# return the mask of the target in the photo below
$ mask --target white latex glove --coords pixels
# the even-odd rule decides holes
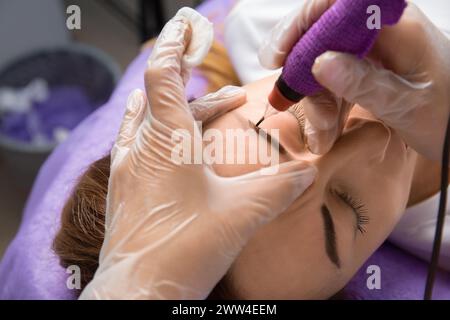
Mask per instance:
[[[326,153],[340,135],[351,106],[347,101],[359,104],[400,133],[407,144],[423,155],[431,159],[440,160],[450,106],[450,42],[428,19],[414,4],[409,3],[401,20],[397,25],[383,28],[367,60],[360,60],[351,55],[334,52],[328,52],[317,58],[312,71],[317,81],[330,91],[320,95],[304,99],[307,122],[306,133],[309,147],[312,152],[320,154]],[[300,11],[292,14],[290,18],[282,21],[274,29],[271,35],[261,48],[259,57],[264,66],[274,68],[282,66],[287,55],[294,44],[304,33],[335,1],[329,0],[314,0],[308,2]]]
[[[193,117],[196,121],[206,123],[242,105],[246,102],[246,91],[241,87],[233,86],[226,86],[215,92],[208,94],[189,103],[189,108],[192,113]]]
[[[172,299],[205,299],[217,283],[221,279],[253,233],[263,224],[271,220],[286,209],[313,181],[316,170],[299,161],[281,164],[277,175],[265,176],[256,172],[233,178],[218,177],[207,164],[176,164],[171,159],[171,153],[175,145],[171,138],[173,130],[184,129],[190,134],[192,145],[202,137],[185,98],[184,86],[192,63],[188,68],[183,62],[186,53],[207,52],[202,45],[190,51],[192,43],[196,41],[196,29],[200,23],[204,33],[208,25],[206,20],[193,10],[182,8],[164,28],[154,47],[145,76],[148,104],[142,92],[136,91],[130,99],[120,132],[112,152],[111,170],[107,200],[105,240],[100,254],[99,267],[93,279],[83,291],[81,298]],[[194,110],[205,109],[191,106]],[[208,99],[208,104],[215,99]]]

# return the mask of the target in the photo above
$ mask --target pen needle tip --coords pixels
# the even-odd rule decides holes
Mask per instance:
[[[261,119],[256,123],[256,127],[260,128],[259,127],[259,125],[265,120],[267,112],[268,112],[270,105],[270,104],[268,101],[266,104],[264,113]]]
[[[258,127],[259,127],[259,126],[264,120],[264,115],[256,124],[255,126]]]

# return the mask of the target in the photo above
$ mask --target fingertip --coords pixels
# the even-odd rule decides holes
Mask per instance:
[[[341,53],[330,51],[328,51],[316,58],[314,64],[312,68],[312,72],[317,81],[335,93],[337,85],[341,82],[343,77],[346,73],[346,69],[344,65]]]
[[[291,177],[293,182],[305,182],[309,185],[314,179],[317,173],[317,169],[311,162],[307,161],[297,161],[293,160],[293,161],[286,162],[279,165],[279,169],[278,173],[282,176]]]
[[[170,70],[174,70],[178,73],[180,73],[179,67],[180,69],[181,60],[188,50],[193,36],[192,23],[193,23],[188,13],[195,10],[187,8],[183,8],[178,11],[176,15],[167,22],[160,33],[153,47],[153,49],[147,61],[147,68],[145,74],[146,79],[152,80],[156,80],[166,75]]]
[[[308,168],[302,170],[301,179],[298,180],[297,185],[298,183],[297,189],[298,187],[297,192],[300,194],[304,193],[304,191],[310,187],[314,182],[318,173],[318,171],[317,167],[311,164],[309,164]]]
[[[321,76],[326,70],[327,72],[330,67],[330,64],[334,62],[339,59],[339,53],[334,51],[328,51],[320,55],[315,59],[312,69],[312,73],[317,76]]]
[[[324,92],[319,94],[319,95],[307,97],[302,100],[303,109],[305,116],[307,122],[309,126],[317,130],[330,130],[336,127],[339,118],[341,107],[340,99],[338,99],[333,95],[327,91]]]
[[[307,143],[308,149],[314,154],[319,155],[323,154],[321,152],[320,144],[318,140],[318,134],[314,132],[307,135]]]
[[[200,65],[209,51],[214,39],[214,31],[213,24],[205,17],[197,11],[188,7],[184,7],[179,10],[177,14],[186,18],[189,23],[189,39],[186,39],[188,44],[183,57],[183,62],[187,68],[191,68]]]
[[[246,98],[247,94],[246,90],[243,88],[238,86],[228,85],[219,90],[219,93],[224,96],[227,97],[229,97],[242,96]]]
[[[331,136],[329,131],[316,131],[312,130],[306,134],[306,142],[307,146],[311,153],[318,155],[323,155],[327,153],[332,147],[335,139]]]
[[[290,188],[292,191],[292,201],[299,197],[301,195],[312,185],[316,178],[318,171],[317,167],[312,164],[313,163],[302,161],[292,161],[289,167],[289,171],[292,175],[291,182],[292,187]]]
[[[244,104],[247,100],[247,93],[242,87],[232,86],[225,86],[219,90],[197,99],[193,101],[189,104],[191,110],[196,120],[205,121],[210,121]]]

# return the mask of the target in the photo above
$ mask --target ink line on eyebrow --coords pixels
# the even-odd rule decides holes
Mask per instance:
[[[331,261],[340,269],[340,260],[338,254],[337,255],[336,234],[334,224],[329,209],[325,205],[321,205],[321,214],[323,219],[325,236],[325,246],[326,252]]]
[[[278,147],[279,147],[278,150],[280,154],[286,154],[287,152],[285,148],[281,145],[279,141],[275,139],[266,131],[262,129],[255,124],[249,120],[248,119],[248,123],[250,127],[250,128],[254,129],[258,135],[260,135],[259,134],[261,130],[265,132],[263,133],[266,135],[268,143],[269,143],[272,147],[275,142]]]

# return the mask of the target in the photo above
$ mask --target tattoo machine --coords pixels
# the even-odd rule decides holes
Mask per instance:
[[[279,111],[285,111],[292,105],[298,102],[306,96],[314,95],[324,89],[315,79],[311,70],[316,58],[327,51],[337,51],[355,55],[362,59],[366,56],[374,44],[382,25],[394,25],[399,21],[407,5],[405,0],[337,0],[301,38],[294,46],[287,57],[280,76],[268,98],[269,104]],[[379,26],[370,22],[378,13],[379,19]],[[267,114],[270,105],[267,105],[265,115],[258,123],[262,122]]]

